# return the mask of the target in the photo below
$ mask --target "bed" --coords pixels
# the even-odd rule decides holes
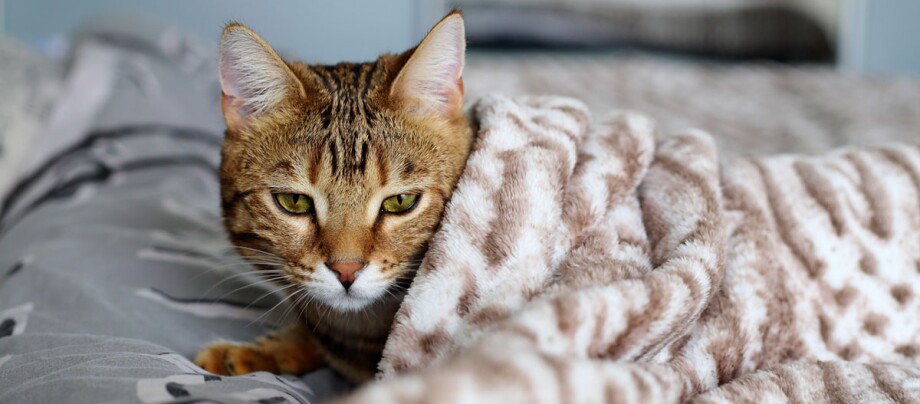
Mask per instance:
[[[6,152],[0,156],[0,331],[0,402],[317,402],[352,388],[327,368],[301,377],[256,374],[230,378],[207,374],[188,360],[202,346],[217,339],[246,341],[284,323],[291,315],[280,296],[248,276],[224,237],[220,221],[216,170],[223,131],[212,49],[170,27],[147,21],[107,21],[97,22],[74,37],[67,57],[55,60],[3,41],[0,47],[0,81],[11,89],[0,94],[0,144]],[[597,115],[613,109],[641,110],[658,120],[664,132],[700,126],[712,132],[725,155],[825,150],[840,145],[915,139],[920,130],[920,79],[852,76],[821,66],[792,68],[766,63],[731,65],[636,53],[480,52],[470,54],[465,75],[468,101],[492,92],[558,94],[581,98]]]

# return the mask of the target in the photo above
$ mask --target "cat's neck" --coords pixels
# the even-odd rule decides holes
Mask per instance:
[[[392,294],[382,297],[362,310],[354,311],[348,311],[338,310],[330,306],[317,302],[312,302],[302,308],[302,320],[318,333],[334,332],[340,335],[344,334],[356,337],[367,337],[383,335],[388,333],[394,317],[405,295],[405,291],[392,291]]]
[[[321,347],[327,361],[353,383],[371,379],[376,371],[376,366],[379,361],[396,313],[406,293],[403,289],[380,299],[362,311],[341,311],[319,304],[313,304],[303,308],[301,320],[305,322],[314,342]]]

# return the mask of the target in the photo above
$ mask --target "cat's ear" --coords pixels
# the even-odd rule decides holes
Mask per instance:
[[[302,84],[283,60],[258,34],[238,23],[230,23],[225,28],[221,36],[219,48],[219,74],[222,91],[222,107],[228,126],[245,125],[247,118],[264,112],[276,106],[288,97],[305,97],[305,92]]]
[[[463,18],[458,10],[449,14],[434,26],[414,51],[396,78],[390,93],[408,104],[407,107],[424,114],[433,114],[448,118],[453,118],[461,113],[463,101],[463,91],[462,74],[466,44]]]

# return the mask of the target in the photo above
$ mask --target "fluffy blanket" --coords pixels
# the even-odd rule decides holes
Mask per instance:
[[[508,95],[551,94],[576,98],[588,106],[591,111],[607,111],[626,108],[639,111],[654,120],[661,133],[675,133],[688,128],[703,128],[714,136],[722,160],[752,154],[762,155],[786,153],[823,153],[835,148],[847,146],[916,141],[920,127],[920,76],[863,75],[843,72],[831,66],[748,63],[719,64],[645,55],[570,53],[561,54],[534,52],[509,53],[505,52],[481,53],[471,52],[464,68],[465,97],[470,100],[477,100],[491,93],[500,92]]]
[[[737,160],[720,168],[716,149],[709,135],[693,130],[656,143],[654,123],[638,115],[623,112],[593,124],[583,104],[563,98],[509,98],[492,95],[475,108],[480,133],[464,175],[397,318],[381,364],[381,379],[343,399],[347,402],[737,402],[782,399],[799,402],[920,401],[920,320],[920,147],[906,144],[868,149],[845,149],[817,157],[783,156]]]

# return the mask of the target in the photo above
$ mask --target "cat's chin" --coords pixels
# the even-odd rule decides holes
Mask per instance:
[[[314,290],[314,295],[321,304],[336,312],[357,312],[366,310],[383,299],[385,294],[384,290],[374,290],[371,288],[353,288],[347,293],[342,289],[324,290],[320,291]]]
[[[333,275],[331,270],[319,271],[315,272],[312,279],[302,285],[319,303],[336,312],[357,312],[366,310],[384,300],[399,298],[402,294],[388,290],[393,286],[381,278],[379,267],[372,263],[364,269],[364,273],[346,290]]]
[[[351,294],[347,295],[343,293],[341,296],[327,299],[325,300],[325,304],[335,311],[342,312],[358,312],[366,309],[375,303],[380,298],[378,297],[370,298],[358,296]]]

